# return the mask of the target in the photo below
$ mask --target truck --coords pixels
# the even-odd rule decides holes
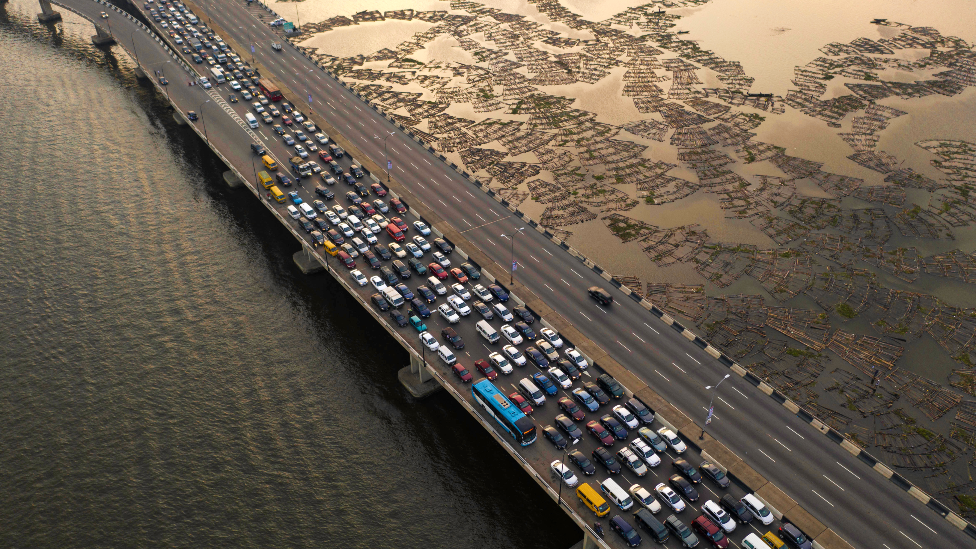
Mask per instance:
[[[200,52],[204,49],[200,40],[196,38],[192,38],[188,41],[192,49],[197,52]]]
[[[290,162],[292,170],[298,178],[307,177],[311,176],[311,168],[300,156],[295,156],[290,158]]]

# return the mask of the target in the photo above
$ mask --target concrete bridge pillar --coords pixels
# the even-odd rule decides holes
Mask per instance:
[[[229,187],[234,188],[240,187],[243,183],[237,176],[233,171],[228,170],[223,173],[223,178],[225,182]]]
[[[38,20],[43,23],[47,23],[61,21],[62,17],[60,13],[53,10],[49,0],[39,0],[39,2],[42,12],[37,15]]]
[[[176,112],[174,112],[172,116],[173,116],[174,121],[180,126],[185,126],[188,124],[187,123],[180,113]]]
[[[109,30],[107,31],[97,24],[94,24],[97,34],[92,36],[92,42],[97,46],[106,46],[115,44],[116,40]]]
[[[143,69],[139,66],[137,66],[134,70],[137,80],[148,80],[149,78]]]
[[[293,254],[293,261],[305,275],[316,273],[324,270],[324,267],[312,256],[303,249],[300,251]]]
[[[423,398],[428,396],[441,389],[441,385],[435,380],[427,370],[421,357],[410,352],[410,365],[398,371],[398,378],[402,385],[416,398]]]

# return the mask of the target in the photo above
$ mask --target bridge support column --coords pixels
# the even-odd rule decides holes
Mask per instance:
[[[428,396],[441,389],[441,385],[436,381],[432,377],[425,367],[420,357],[416,356],[414,353],[410,353],[410,365],[399,370],[398,373],[398,378],[402,385],[416,398],[423,398]]]
[[[313,257],[304,250],[302,250],[293,254],[293,261],[305,275],[316,273],[325,269],[314,257]]]
[[[174,121],[180,126],[184,126],[188,124],[187,123],[180,113],[176,112],[174,112],[172,116],[173,116]]]
[[[225,182],[229,187],[234,188],[240,187],[243,183],[237,176],[233,171],[228,170],[223,173],[223,178]],[[321,266],[316,260],[316,264]]]
[[[134,72],[136,76],[137,80],[148,80],[149,78],[142,68],[138,66],[134,68]]]
[[[97,34],[91,37],[92,42],[97,46],[105,46],[114,45],[116,41],[113,35],[109,32],[103,29],[96,23],[95,27]]]
[[[588,530],[584,530],[584,538],[569,549],[598,549],[600,546],[596,540],[598,539],[592,535]]]
[[[39,0],[39,2],[42,12],[37,15],[38,20],[43,23],[48,23],[60,21],[63,19],[59,12],[53,10],[49,1],[47,0]]]

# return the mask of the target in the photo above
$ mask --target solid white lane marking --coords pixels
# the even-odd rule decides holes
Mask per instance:
[[[758,450],[765,456],[775,463],[775,460],[772,458],[762,450],[760,449]]]
[[[656,369],[655,372],[656,373],[666,380],[666,381],[670,382],[670,380],[665,376],[658,371]]]
[[[921,524],[927,528],[935,534],[938,535],[936,531],[927,525],[922,521],[913,515],[909,515]]]
[[[646,342],[639,336],[636,333],[632,332],[632,336],[633,335],[638,338],[641,342],[646,344]]]
[[[581,311],[580,312],[580,313],[583,317],[592,322],[592,319],[591,319]]]
[[[825,498],[814,490],[811,490],[812,492],[822,499],[832,507],[834,507],[835,506],[831,503]]]
[[[717,398],[727,405],[729,408],[734,410],[734,407],[732,406],[726,401],[721,397],[717,397]]]
[[[672,361],[672,365],[679,369],[682,373],[686,373],[686,371],[675,363],[673,362]]]
[[[731,388],[734,390],[742,396],[747,399],[749,399],[750,398],[736,388],[734,387]]]
[[[836,462],[838,465],[844,469],[853,476],[859,480],[860,480],[860,477],[854,473],[849,469],[843,465],[838,462]]]
[[[697,360],[698,359],[693,358],[690,354],[686,353],[686,357],[687,356],[694,361],[700,365],[702,364]]]
[[[800,438],[805,440],[805,437],[804,437],[794,430],[788,426],[786,427],[797,436]]]
[[[569,269],[582,279],[584,277],[581,275],[573,269]]]
[[[657,334],[660,335],[660,333],[656,330],[646,323],[644,323],[644,325],[653,331]]]
[[[617,339],[617,343],[623,347],[625,349],[629,351],[627,352],[633,352],[622,343],[618,340]]]
[[[900,533],[910,541],[916,545],[917,546],[921,548],[922,546],[919,544],[914,540],[908,536],[903,532],[899,530],[899,534]]]
[[[845,489],[841,487],[841,486],[825,475],[821,475],[837,487],[843,491],[847,491]]]
[[[535,257],[530,254],[530,259],[531,257],[534,261],[539,262],[539,260],[535,258]]]
[[[775,441],[786,449],[791,452],[791,450],[784,444],[777,439],[775,438],[772,439]]]

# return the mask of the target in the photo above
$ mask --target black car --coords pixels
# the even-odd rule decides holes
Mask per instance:
[[[685,547],[696,547],[699,543],[698,539],[688,526],[682,523],[675,515],[671,515],[665,519],[664,525],[681,543]]]
[[[335,195],[333,191],[325,187],[320,186],[316,186],[315,193],[320,196],[327,200],[333,199]]]
[[[535,319],[534,315],[524,306],[517,306],[512,309],[512,312],[523,320],[526,324],[530,324],[534,323]]]
[[[280,172],[276,172],[276,178],[279,184],[286,187],[290,187],[292,183],[290,178],[286,175]]]
[[[700,484],[702,481],[702,476],[687,460],[681,459],[675,459],[673,462],[673,467],[676,471],[695,484]]]
[[[260,156],[266,154],[266,148],[262,145],[257,143],[253,143],[250,145],[253,153]]]
[[[416,258],[410,257],[407,260],[407,262],[410,266],[417,274],[422,276],[427,273],[427,266],[423,262]]]
[[[485,303],[481,301],[476,301],[471,304],[471,308],[478,312],[485,320],[491,320],[494,318],[494,314],[492,310]]]
[[[433,243],[440,251],[446,255],[452,253],[453,248],[445,239],[441,238],[434,238]]]
[[[611,415],[607,414],[600,418],[600,422],[617,440],[626,440],[628,433],[621,423]]]
[[[411,273],[408,266],[400,260],[394,260],[391,265],[394,271],[398,274],[400,278],[405,280],[411,278]]]
[[[593,382],[585,382],[583,385],[585,390],[602,406],[608,404],[610,401],[609,397]]]
[[[342,176],[346,183],[350,185],[355,185],[357,182],[355,178],[350,174],[347,172],[343,172]]]
[[[569,377],[571,381],[575,381],[581,378],[583,374],[576,366],[566,359],[559,359],[555,365]]]
[[[281,105],[281,109],[286,113],[290,113],[294,110],[292,106],[287,102],[283,102]]]
[[[325,231],[329,231],[329,223],[323,218],[317,217],[312,220],[319,230]]]
[[[624,391],[622,387],[613,377],[608,374],[603,374],[597,377],[597,384],[614,399],[618,399],[624,397]]]
[[[323,235],[320,231],[314,230],[310,234],[314,242],[320,245],[324,244],[325,240]]]
[[[444,339],[451,343],[451,344],[455,349],[459,350],[464,348],[464,343],[462,338],[456,332],[453,328],[447,327],[442,330],[441,334]]]
[[[602,447],[597,447],[591,454],[594,459],[594,461],[605,467],[609,474],[619,474],[622,469],[620,464],[614,457],[610,451]]]
[[[567,453],[566,458],[578,468],[579,468],[584,475],[590,476],[594,475],[596,471],[595,467],[592,463],[583,453],[578,450],[574,450]]]
[[[396,309],[392,309],[389,316],[398,326],[402,327],[407,326],[408,322],[404,315]]]
[[[381,259],[385,260],[389,260],[392,258],[392,254],[386,245],[381,243],[378,243],[373,246],[375,252]]]
[[[371,268],[375,270],[381,268],[381,262],[377,258],[371,251],[367,250],[361,254],[368,263]]]
[[[675,491],[689,501],[692,502],[698,501],[699,495],[697,491],[689,481],[680,475],[672,475],[668,480],[669,483]]]
[[[428,303],[434,303],[436,300],[436,294],[425,285],[422,285],[417,287],[417,293],[422,299]]]
[[[490,284],[488,288],[491,293],[501,302],[506,302],[509,300],[509,296],[507,292],[500,286],[496,284]]]
[[[187,118],[191,121],[195,121],[199,118],[196,112],[194,111],[187,111]]]
[[[382,311],[387,311],[390,307],[388,303],[383,296],[377,293],[371,295],[371,299],[372,303],[378,307]]]
[[[640,545],[642,540],[634,527],[627,523],[625,519],[618,515],[615,515],[609,522],[609,527],[620,536],[624,543],[631,547],[636,547]]]
[[[358,206],[362,202],[362,198],[357,194],[353,191],[350,191],[345,194],[345,198],[353,204]]]
[[[307,234],[316,229],[313,225],[309,220],[304,218],[300,218],[297,223],[304,229]]]
[[[355,165],[350,166],[350,170],[354,176],[354,177],[359,178],[360,178],[364,177],[364,173],[361,168]]]
[[[480,279],[481,275],[480,271],[470,263],[465,262],[459,266],[467,275],[470,280],[476,280]]]
[[[635,416],[643,424],[648,425],[652,423],[654,419],[654,413],[642,402],[635,397],[628,400],[625,405]]]
[[[362,183],[356,182],[354,186],[355,191],[362,197],[366,197],[370,196],[370,191]]]
[[[589,287],[587,291],[591,298],[592,298],[601,304],[605,306],[609,306],[613,301],[613,297],[605,290],[599,287],[595,286],[593,287]]]
[[[344,152],[342,148],[335,144],[330,144],[329,147],[331,153],[334,158],[341,158],[344,156]]]
[[[532,362],[541,369],[547,369],[549,364],[544,354],[537,349],[533,347],[529,347],[525,349],[524,353],[529,359]]]
[[[811,541],[793,524],[789,523],[784,523],[779,529],[779,535],[780,539],[787,543],[785,544],[794,549],[811,549],[812,545]]]
[[[344,241],[343,236],[335,229],[330,229],[327,231],[327,235],[331,241],[332,240],[335,245],[341,245]]]
[[[417,313],[421,318],[428,318],[431,316],[431,312],[423,302],[419,299],[415,298],[416,299],[411,300],[411,309]]]
[[[329,164],[330,168],[335,175],[339,175],[343,173],[343,169],[342,168],[338,163],[334,161],[330,161]]]
[[[544,437],[552,443],[558,450],[562,450],[567,446],[568,442],[565,437],[561,434],[552,426],[546,426],[542,428]]]
[[[517,322],[512,325],[523,335],[523,337],[527,340],[531,341],[536,339],[536,335],[532,328],[528,326],[525,322]]]
[[[397,284],[400,278],[388,267],[385,266],[380,269],[380,275],[386,282],[391,287]]]
[[[703,461],[699,467],[702,476],[707,477],[721,488],[725,489],[729,487],[730,481],[724,472],[714,464],[708,461]]]
[[[741,501],[737,500],[731,495],[727,494],[722,497],[719,502],[720,506],[737,522],[741,524],[746,524],[754,520],[754,516],[752,513]]]
[[[564,432],[571,440],[576,441],[582,439],[582,432],[576,424],[568,416],[561,414],[555,417],[554,422],[556,426]]]

